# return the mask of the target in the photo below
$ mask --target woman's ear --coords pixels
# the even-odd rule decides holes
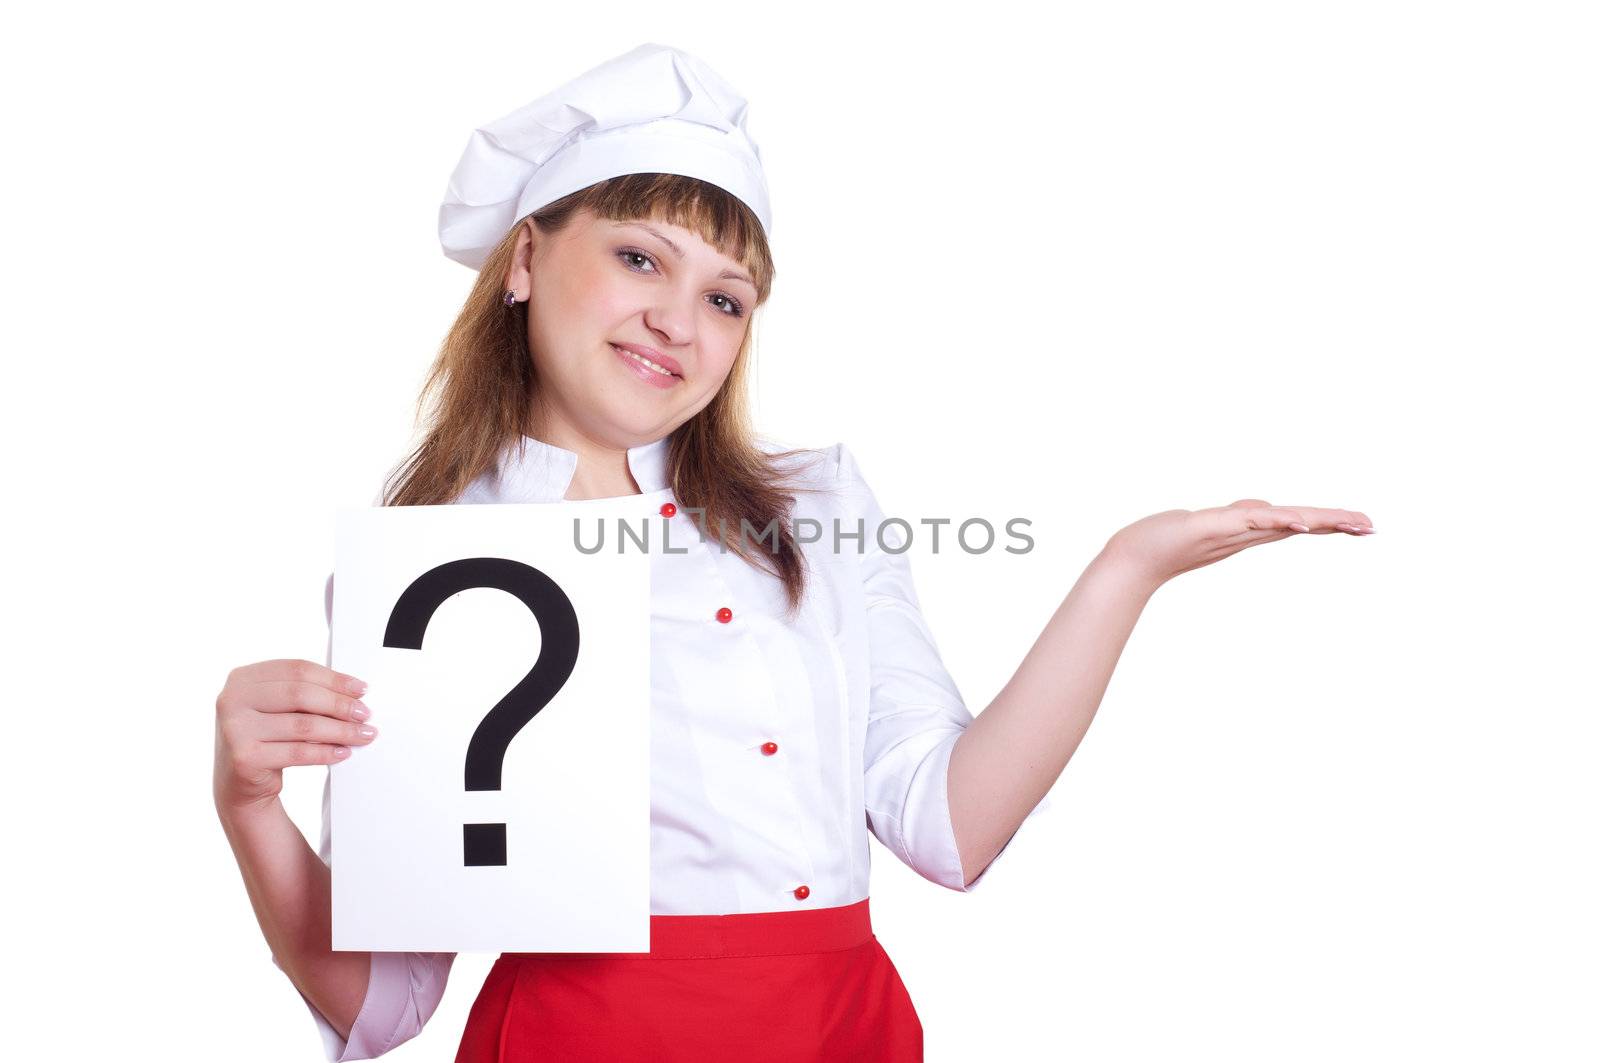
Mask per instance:
[[[504,290],[515,292],[520,302],[530,299],[532,265],[536,241],[539,236],[532,220],[524,220],[518,231],[507,275],[505,279]]]

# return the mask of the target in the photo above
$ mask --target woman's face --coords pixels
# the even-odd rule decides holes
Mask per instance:
[[[551,424],[568,426],[593,440],[625,449],[666,436],[709,403],[727,377],[747,331],[757,292],[742,265],[715,250],[692,231],[662,222],[614,222],[585,209],[560,233],[547,237],[526,221],[519,232],[507,287],[528,299],[529,343],[538,380],[539,423],[549,433]],[[617,348],[628,345],[669,373],[651,367]]]

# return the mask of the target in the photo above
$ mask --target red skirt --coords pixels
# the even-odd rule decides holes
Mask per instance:
[[[455,1063],[727,1063],[760,1060],[770,1063],[919,1063],[923,1058],[922,1027],[905,986],[871,929],[867,899],[848,906],[779,912],[650,917],[650,953],[505,953],[495,962],[471,1010]]]

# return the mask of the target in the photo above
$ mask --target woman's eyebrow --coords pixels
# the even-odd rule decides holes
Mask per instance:
[[[648,232],[659,239],[669,247],[679,259],[685,258],[685,253],[681,248],[663,233],[654,227],[641,222],[629,221],[613,223],[619,227],[635,227]],[[740,280],[754,288],[755,284],[751,278],[744,273],[730,269],[722,272],[719,278]]]

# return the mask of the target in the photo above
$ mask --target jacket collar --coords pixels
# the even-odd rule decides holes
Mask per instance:
[[[470,499],[506,503],[563,501],[575,473],[579,455],[575,452],[522,434],[501,455],[497,473]],[[655,441],[629,448],[627,454],[628,469],[644,494],[668,490],[667,464],[669,436]]]

